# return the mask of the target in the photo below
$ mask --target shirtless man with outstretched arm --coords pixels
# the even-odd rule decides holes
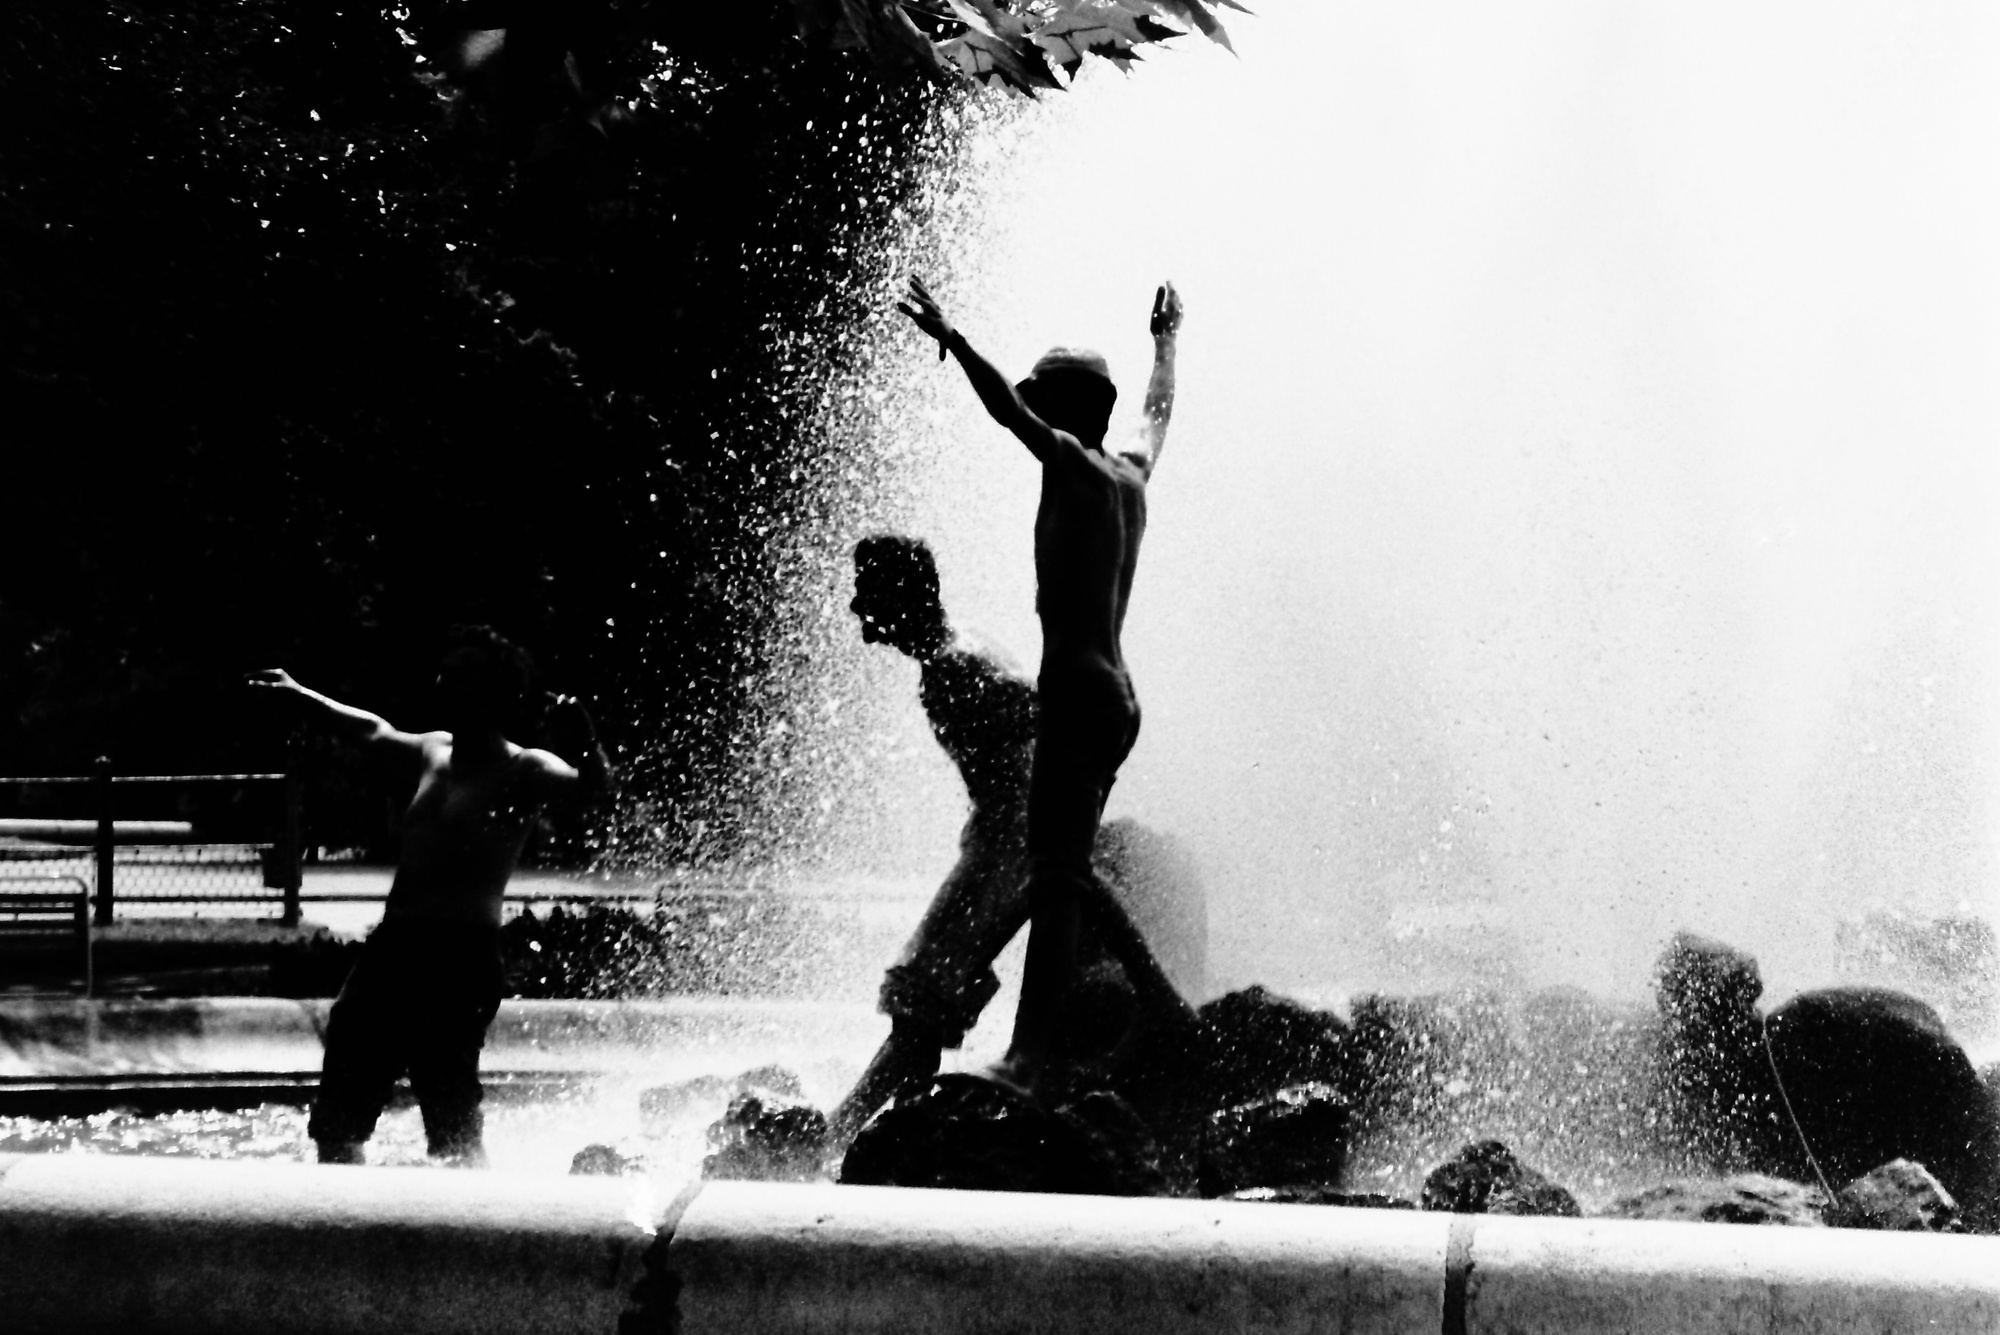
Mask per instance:
[[[377,759],[387,776],[415,786],[403,823],[401,852],[380,925],[371,933],[329,1016],[322,1081],[308,1126],[321,1162],[357,1163],[397,1078],[407,1071],[421,1106],[430,1154],[464,1163],[483,1162],[478,1055],[503,991],[499,938],[504,891],[537,813],[555,798],[601,794],[609,785],[609,767],[587,712],[574,698],[558,699],[550,721],[560,747],[578,760],[575,767],[550,751],[523,747],[506,739],[501,728],[524,705],[529,682],[525,655],[493,633],[474,629],[445,658],[436,685],[444,730],[408,734],[378,716],[307,689],[278,668],[251,674],[250,685],[286,694],[340,739]]]
[[[1161,451],[1174,399],[1176,338],[1183,310],[1171,283],[1158,288],[1150,322],[1156,353],[1138,437],[1130,449],[1111,454],[1103,445],[1116,392],[1103,357],[1088,351],[1055,348],[1039,360],[1028,378],[1016,385],[975,351],[914,277],[901,310],[958,362],[989,414],[1025,445],[1041,467],[1040,501],[1035,526],[1037,608],[1043,631],[1038,718],[1028,806],[1030,937],[1020,1002],[1010,1051],[990,1075],[1031,1093],[1040,1081],[1062,1007],[1075,978],[1080,918],[1109,899],[1089,865],[1092,847],[1108,793],[1139,732],[1140,715],[1120,640],[1146,517],[1146,487]]]

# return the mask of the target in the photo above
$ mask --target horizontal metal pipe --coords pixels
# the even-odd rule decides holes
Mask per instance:
[[[0,1160],[0,1306],[10,1335],[95,1331],[358,1335],[444,1331],[824,1335],[937,1330],[989,1335],[1017,1332],[1304,1332],[1557,1335],[1566,1332],[1966,1332],[2000,1331],[2000,1239],[1672,1223],[1483,1217],[1262,1204],[995,1194],[725,1182],[702,1184],[669,1202],[640,1179],[545,1179],[428,1169],[348,1169],[61,1155]]]
[[[89,845],[99,837],[100,821],[96,819],[23,818],[0,817],[0,837],[58,843]],[[112,822],[113,839],[118,843],[171,843],[216,842],[212,840],[196,841],[193,823],[182,821],[156,820],[119,820]]]
[[[236,773],[230,774],[152,775],[111,775],[111,782],[119,784],[148,783],[235,782],[281,781],[287,777],[281,773]],[[65,776],[0,776],[0,786],[27,786],[53,784],[88,784],[98,782],[97,776]]]

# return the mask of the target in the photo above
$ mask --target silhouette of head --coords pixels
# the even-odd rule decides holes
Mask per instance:
[[[509,727],[519,722],[528,696],[533,667],[527,653],[485,625],[453,627],[437,680],[437,689],[449,729],[454,732]]]
[[[947,634],[936,566],[931,550],[923,541],[897,535],[875,535],[862,539],[854,549],[855,595],[849,607],[860,620],[865,642],[887,644],[913,657],[924,657],[941,647]]]
[[[1057,347],[1052,349],[1036,362],[1028,377],[1015,386],[1026,404],[1043,421],[1074,436],[1087,446],[1100,446],[1108,428],[1110,414],[1118,394],[1105,359],[1095,351]]]

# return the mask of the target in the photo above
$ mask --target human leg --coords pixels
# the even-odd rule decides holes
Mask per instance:
[[[1136,741],[1139,719],[1137,707],[1124,683],[1108,683],[1116,689],[1079,691],[1044,679],[1028,801],[1029,874],[1026,897],[1032,923],[1013,1038],[1006,1057],[990,1072],[995,1078],[1030,1092],[1039,1081],[1077,971],[1078,943],[1083,913],[1110,898],[1093,873],[1090,860],[1099,821],[1118,769]]]
[[[424,1120],[428,1151],[432,1156],[474,1166],[484,1164],[482,1090],[478,1074],[479,1059],[488,1027],[496,1014],[504,984],[496,932],[453,924],[431,924],[428,972],[407,1020],[413,1034],[409,1074]]]
[[[831,1118],[830,1135],[835,1144],[846,1143],[887,1100],[919,1092],[937,1072],[943,1049],[958,1047],[1000,985],[991,963],[1027,919],[1021,876],[1021,846],[1019,829],[969,830],[963,835],[961,858],[938,891],[896,963],[886,972],[877,1007],[892,1019],[892,1032]]]
[[[855,1085],[835,1111],[829,1123],[829,1141],[838,1147],[849,1143],[873,1114],[892,1099],[909,1097],[926,1087],[939,1068],[943,1046],[940,1035],[934,1030],[900,1017],[892,1022],[892,1031]]]
[[[398,969],[392,934],[386,938],[380,928],[363,946],[360,956],[331,1008],[326,1032],[321,1080],[309,1117],[308,1135],[315,1143],[319,1163],[357,1164],[407,1060],[396,995]]]
[[[1038,866],[1030,879],[1031,925],[1013,1034],[1006,1056],[989,1073],[998,1080],[1025,1092],[1033,1092],[1045,1066],[1076,972],[1081,919],[1080,900],[1073,877]]]

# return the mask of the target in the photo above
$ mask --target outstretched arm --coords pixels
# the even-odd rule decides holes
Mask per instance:
[[[307,713],[346,743],[376,750],[406,754],[413,759],[420,758],[425,744],[423,737],[398,730],[378,715],[335,701],[298,683],[283,669],[266,669],[249,674],[245,681],[253,688],[281,693],[304,704]]]
[[[1183,314],[1181,302],[1171,282],[1166,282],[1157,290],[1150,323],[1155,346],[1155,361],[1143,406],[1138,447],[1127,455],[1150,477],[1162,450],[1175,396],[1175,366],[1177,335]]]
[[[939,342],[940,361],[947,351],[956,357],[972,388],[995,421],[1015,434],[1037,459],[1046,462],[1060,446],[1065,436],[1033,414],[1007,377],[973,349],[952,324],[918,278],[912,277],[906,301],[898,303],[898,309]]]

